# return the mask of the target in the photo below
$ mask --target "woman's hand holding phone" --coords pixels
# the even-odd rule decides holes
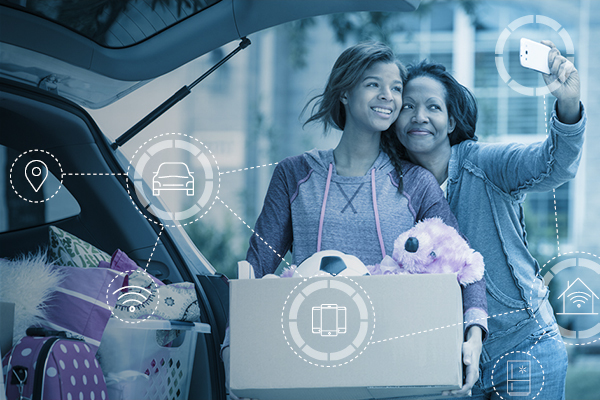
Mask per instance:
[[[558,117],[561,122],[569,124],[576,123],[580,118],[580,80],[578,72],[573,63],[560,54],[554,43],[548,40],[543,40],[541,43],[551,48],[548,54],[548,63],[550,70],[550,74],[543,74],[544,81],[558,101]]]

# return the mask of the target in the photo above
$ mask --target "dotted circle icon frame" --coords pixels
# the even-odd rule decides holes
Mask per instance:
[[[126,188],[129,196],[132,202],[141,215],[149,221],[163,227],[177,227],[186,226],[197,221],[208,213],[216,201],[220,190],[220,175],[218,163],[214,155],[206,145],[194,137],[180,133],[166,133],[157,135],[141,144],[131,158],[131,162],[127,169],[128,178],[126,182]],[[146,145],[156,139],[171,136],[181,136],[192,139],[204,147],[213,159],[216,169],[217,191],[212,201],[200,216],[191,221],[185,223],[167,224],[161,218],[150,211],[155,218],[151,218],[140,210],[133,198],[133,195],[130,188],[129,181],[133,181],[134,191],[140,190],[136,184],[142,181],[141,172],[137,167],[144,166],[147,161],[142,159],[144,152],[140,155],[137,164],[133,164],[137,155]],[[190,143],[188,146],[179,146],[175,143],[173,148],[177,148],[191,152],[190,147],[198,148]],[[166,214],[184,214],[192,210],[196,205],[195,203],[191,208],[182,212],[160,212]],[[210,193],[214,190],[213,178],[207,179],[211,184]],[[130,176],[132,165],[137,165],[133,170],[133,179]],[[169,218],[169,220],[176,222],[177,218]],[[164,141],[176,141],[176,139],[167,139]],[[205,155],[206,160],[202,164],[208,163],[208,159]],[[202,201],[204,196],[199,200]],[[205,154],[200,152],[202,156]]]
[[[506,42],[511,34],[517,29],[525,25],[537,23],[548,26],[558,33],[563,40],[566,47],[567,59],[574,63],[574,47],[572,39],[566,30],[563,26],[553,19],[542,15],[528,15],[519,18],[511,22],[502,32],[498,38],[495,49],[495,62],[499,75],[508,86],[517,92],[524,95],[531,96],[541,96],[549,94],[560,86],[560,82],[556,78],[549,86],[544,85],[536,88],[532,88],[521,85],[512,79],[504,64],[503,55]]]
[[[36,204],[51,200],[55,196],[58,194],[63,185],[63,175],[64,175],[62,167],[60,163],[56,157],[48,151],[39,149],[32,149],[34,150],[29,150],[22,153],[14,160],[11,166],[9,173],[9,180],[11,187],[18,197],[27,202]],[[54,194],[45,199],[36,201],[28,199],[19,193],[15,187],[13,183],[12,176],[14,166],[18,162],[20,158],[28,154],[34,152],[38,152],[46,154],[50,156],[55,161],[58,166],[60,170],[60,175],[58,179],[60,183],[57,189]],[[50,171],[47,172],[50,173]]]
[[[545,285],[548,286],[551,280],[564,269],[573,266],[570,264],[567,265],[566,261],[573,259],[579,260],[581,259],[586,261],[580,265],[578,261],[576,266],[584,268],[588,268],[599,274],[600,274],[600,258],[594,254],[576,251],[563,254],[560,254],[547,262],[541,267],[540,272],[544,275],[540,277],[544,280]],[[562,339],[562,342],[566,345],[574,346],[572,345],[582,346],[593,343],[598,342],[600,337],[596,337],[595,339],[585,343],[573,343],[564,340],[564,335],[566,334],[570,336],[575,335],[575,338],[571,337],[566,337],[569,339],[585,339],[596,336],[600,333],[600,321],[595,326],[584,331],[585,337],[579,337],[579,331],[571,331],[558,324]],[[595,262],[586,258],[581,257],[582,254],[595,257],[595,258],[599,259],[599,262]],[[550,264],[559,259],[561,257],[566,257],[565,260],[556,263],[550,266]],[[533,283],[530,295],[530,304],[533,291]],[[536,317],[536,321],[541,328],[542,326]],[[594,264],[593,266],[589,265],[590,263]],[[540,276],[537,274],[536,278]]]
[[[528,398],[535,399],[539,396],[543,389],[545,381],[545,375],[543,367],[539,360],[534,356],[528,352],[516,351],[510,351],[512,352],[506,353],[502,356],[495,362],[491,372],[491,382],[494,392],[501,398],[499,399],[508,400],[508,398],[505,399],[498,391],[494,382],[494,372],[499,362],[505,357],[509,355],[517,353],[525,355],[534,359],[538,364],[542,371],[542,383],[538,392],[532,397],[526,397]],[[515,395],[515,397],[523,398],[522,395]],[[510,398],[514,397],[510,395],[509,393]],[[508,361],[513,361],[512,359]],[[531,381],[530,386],[531,388]]]
[[[339,367],[348,364],[360,356],[370,344],[375,331],[376,319],[374,307],[368,294],[358,283],[346,276],[329,277],[315,276],[308,278],[303,278],[301,282],[293,288],[283,305],[281,319],[281,326],[285,341],[293,352],[304,361],[315,366],[328,368]],[[351,297],[359,310],[363,310],[367,315],[361,315],[360,320],[361,327],[354,341],[364,336],[359,342],[358,346],[349,345],[342,351],[331,353],[326,353],[311,349],[310,353],[318,355],[325,355],[329,361],[332,355],[340,363],[324,364],[309,360],[297,351],[291,343],[286,332],[286,308],[289,317],[287,322],[292,342],[308,356],[306,349],[310,347],[303,340],[297,328],[297,312],[302,303],[311,293],[323,289],[330,289],[339,290]],[[367,340],[369,319],[367,303],[365,297],[370,305],[373,319],[370,336]],[[341,282],[341,278],[348,280],[352,283]],[[357,350],[359,352],[348,360]],[[352,284],[360,289],[355,289]],[[312,280],[316,282],[306,283]],[[324,286],[322,282],[327,282]],[[361,343],[365,343],[364,348]]]

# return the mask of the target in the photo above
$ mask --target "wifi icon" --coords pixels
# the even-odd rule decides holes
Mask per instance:
[[[587,293],[583,292],[575,292],[568,294],[567,297],[577,308],[581,308],[581,306],[586,304],[585,303],[590,299],[591,299],[591,295]]]
[[[118,292],[122,292],[117,299],[117,303],[123,307],[127,307],[129,312],[135,312],[136,306],[142,304],[149,298],[152,293],[151,291],[143,287],[139,286],[124,286],[114,291],[113,295],[117,294]]]
[[[563,299],[562,312],[557,313],[557,315],[598,315],[594,310],[594,296],[597,300],[598,297],[590,287],[589,287],[578,277],[573,283],[567,282],[567,288],[557,299]]]

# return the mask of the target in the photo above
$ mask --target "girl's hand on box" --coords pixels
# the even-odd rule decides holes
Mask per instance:
[[[465,366],[465,381],[463,387],[458,390],[446,391],[442,393],[443,395],[458,396],[471,396],[471,389],[477,381],[479,377],[479,360],[482,349],[482,331],[480,327],[476,326],[472,326],[468,331],[467,336],[467,341],[464,342],[462,347],[463,363]]]

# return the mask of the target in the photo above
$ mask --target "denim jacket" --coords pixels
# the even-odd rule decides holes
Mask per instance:
[[[545,141],[529,145],[517,144],[486,144],[468,140],[453,146],[448,169],[448,202],[459,223],[460,230],[468,239],[472,247],[483,255],[485,263],[485,277],[487,285],[489,335],[482,353],[483,363],[509,350],[540,328],[553,324],[555,320],[548,299],[548,291],[539,275],[540,266],[527,249],[523,204],[526,193],[548,191],[575,177],[581,156],[586,122],[585,109],[581,106],[581,118],[576,124],[563,124],[557,119],[555,103],[549,126],[549,135]]]

